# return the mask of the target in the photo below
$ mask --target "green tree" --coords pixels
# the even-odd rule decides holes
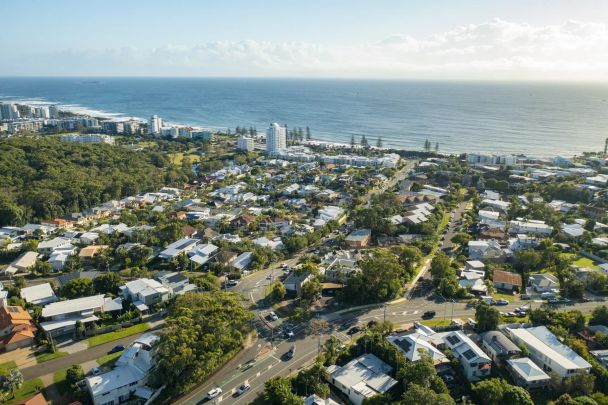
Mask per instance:
[[[608,307],[605,305],[600,305],[602,306],[598,306],[593,309],[591,318],[589,322],[592,325],[603,325],[608,326]]]
[[[77,390],[78,388],[76,384],[80,381],[84,379],[85,375],[82,366],[78,364],[73,365],[66,370],[66,377],[65,381],[67,386],[69,386],[71,390]]]
[[[50,275],[52,271],[52,267],[50,263],[37,260],[34,266],[34,272],[39,275],[43,277],[46,277]]]
[[[376,144],[377,149],[378,148],[382,148],[383,146],[383,144],[382,137],[378,137]]]
[[[286,295],[286,289],[283,283],[279,281],[272,283],[268,296],[268,299],[273,303],[277,303],[282,301]]]
[[[4,379],[4,386],[11,394],[11,398],[14,398],[14,391],[20,389],[23,383],[23,376],[21,372],[20,372],[18,368],[11,368],[8,372]]]
[[[400,264],[396,255],[386,250],[377,250],[371,255],[364,258],[359,265],[361,272],[349,278],[342,294],[343,299],[350,302],[365,303],[383,302],[395,298],[401,289],[402,285],[403,268]]]
[[[468,244],[468,243],[472,238],[471,236],[465,233],[460,232],[456,234],[451,238],[451,242],[455,244],[460,244],[458,245],[464,246]]]
[[[106,294],[117,295],[119,291],[119,287],[123,284],[120,276],[116,273],[108,272],[110,273],[103,273],[96,277],[93,281],[93,286],[96,293],[101,294]]]
[[[72,255],[70,256],[69,256],[63,268],[64,271],[70,273],[72,272],[76,272],[82,270],[82,263],[80,257],[76,255]]]
[[[303,404],[304,402],[300,397],[292,392],[290,380],[282,377],[275,377],[265,382],[265,389],[262,395],[263,401],[264,404],[275,405],[292,405]]]
[[[322,290],[322,286],[317,276],[313,278],[304,284],[301,289],[300,294],[300,298],[303,305],[308,306],[314,302],[317,298],[318,294],[320,294]]]
[[[190,281],[203,291],[213,292],[214,291],[219,291],[220,287],[220,282],[218,277],[213,274],[209,273],[202,274],[204,275],[190,278]]]
[[[401,405],[407,405],[411,404],[422,405],[454,405],[455,403],[453,399],[447,393],[437,393],[430,389],[417,384],[409,384],[402,397],[402,400],[398,403]]]
[[[144,245],[137,245],[129,249],[127,254],[130,259],[133,266],[144,267],[152,256],[152,248]]]
[[[322,398],[328,398],[330,390],[329,386],[325,383],[327,375],[325,368],[321,363],[317,362],[311,367],[301,371],[292,379],[292,387],[296,394],[306,397],[310,395],[315,394]]]
[[[472,388],[472,394],[475,399],[477,404],[484,405],[534,405],[529,393],[520,387],[514,386],[499,378],[492,378],[475,383]]]
[[[369,147],[369,143],[365,136],[366,135],[363,135],[360,142],[361,146],[365,148]]]
[[[61,293],[62,297],[69,299],[81,298],[82,297],[91,296],[95,294],[95,290],[91,279],[81,278],[77,278],[69,281],[61,288]]]
[[[484,332],[493,330],[497,329],[499,321],[499,312],[488,304],[484,302],[480,302],[477,306],[475,314],[475,317],[477,324],[476,328],[478,332]]]

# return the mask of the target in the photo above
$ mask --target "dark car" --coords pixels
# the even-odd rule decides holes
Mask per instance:
[[[125,346],[121,344],[119,345],[117,345],[111,349],[108,353],[109,354],[111,354],[119,352],[124,350],[125,348]]]
[[[432,318],[436,315],[436,311],[432,310],[428,311],[426,311],[422,316],[422,318],[427,319]]]
[[[356,321],[354,320],[356,319],[352,319],[344,322],[340,325],[340,330],[345,330],[352,326]]]
[[[347,334],[349,335],[353,335],[361,331],[361,328],[357,326],[355,326],[348,330]]]
[[[285,358],[288,359],[288,360],[293,358],[295,354],[296,350],[296,346],[294,345],[295,346],[291,346],[290,350],[285,354]]]

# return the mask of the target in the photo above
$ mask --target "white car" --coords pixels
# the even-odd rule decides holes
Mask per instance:
[[[270,312],[268,316],[271,321],[277,321],[278,319],[278,317],[275,312],[271,311],[273,312]]]
[[[222,389],[218,387],[214,388],[207,393],[207,399],[212,399],[222,394]]]

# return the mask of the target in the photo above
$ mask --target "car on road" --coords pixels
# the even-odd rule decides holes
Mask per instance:
[[[268,314],[268,318],[272,321],[277,321],[279,319],[277,315],[274,311],[272,311]]]
[[[357,326],[354,326],[348,330],[347,333],[349,335],[353,335],[361,331],[361,328]]]
[[[110,354],[111,354],[119,352],[125,350],[125,346],[121,344],[115,346],[107,353]]]
[[[236,392],[236,396],[239,396],[243,394],[247,391],[251,389],[251,385],[248,383],[244,383],[238,388]]]
[[[346,330],[352,326],[356,323],[356,321],[355,319],[351,319],[344,322],[340,325],[340,330]]]
[[[432,310],[430,310],[425,312],[424,312],[422,316],[423,319],[428,319],[432,318],[436,315],[436,311]]]
[[[216,387],[214,388],[208,392],[206,398],[210,400],[211,399],[215,398],[222,394],[222,389],[218,387]]]
[[[500,298],[494,301],[495,306],[496,305],[507,305],[510,303],[506,299]]]
[[[507,312],[506,314],[505,312],[505,317],[515,317],[517,316],[516,313],[512,312]]]
[[[288,359],[288,360],[293,358],[295,354],[296,350],[296,346],[294,344],[293,347],[292,345],[287,353],[286,351],[285,358]]]
[[[295,332],[291,331],[286,330],[284,333],[284,338],[287,339],[292,339],[294,337],[294,333]]]
[[[272,274],[268,274],[270,275],[266,276],[266,280],[272,280]]]

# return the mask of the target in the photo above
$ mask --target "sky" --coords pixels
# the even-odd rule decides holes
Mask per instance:
[[[0,2],[3,34],[0,38],[0,76],[182,76],[221,77],[315,77],[341,78],[608,81],[608,1],[602,0],[368,0],[248,0],[201,1],[187,0],[86,0],[23,0]]]

